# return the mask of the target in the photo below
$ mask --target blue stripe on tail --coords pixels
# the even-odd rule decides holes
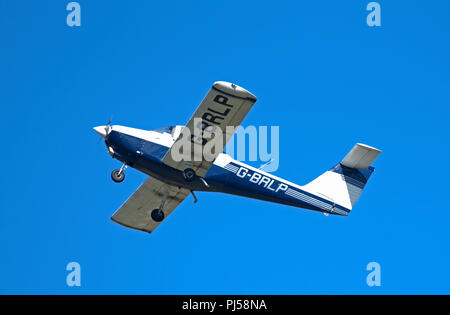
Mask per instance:
[[[372,173],[374,172],[375,168],[371,166],[367,169],[356,169],[347,167],[339,163],[337,165],[330,169],[330,171],[341,174],[346,182],[362,189],[364,188]]]

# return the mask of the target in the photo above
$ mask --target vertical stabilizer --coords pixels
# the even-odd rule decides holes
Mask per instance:
[[[366,184],[374,170],[374,167],[370,166],[380,153],[381,151],[375,148],[362,144],[357,143],[341,162],[305,186],[303,187],[306,191],[331,201],[349,210],[350,211],[359,198]]]

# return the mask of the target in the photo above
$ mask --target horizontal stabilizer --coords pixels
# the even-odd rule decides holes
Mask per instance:
[[[367,169],[377,157],[381,151],[377,149],[364,144],[357,143],[353,148],[346,156],[342,161],[341,164],[347,167],[357,169]]]

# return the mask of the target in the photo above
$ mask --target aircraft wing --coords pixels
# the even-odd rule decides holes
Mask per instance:
[[[226,82],[216,82],[212,87],[195,112],[185,127],[189,130],[189,137],[184,135],[186,129],[182,132],[163,159],[163,162],[167,165],[182,171],[188,168],[193,169],[197,175],[203,177],[207,172],[213,163],[215,158],[220,154],[228,141],[233,135],[236,129],[241,123],[257,99],[254,95],[237,85]],[[179,147],[191,147],[189,159],[174,158],[174,154],[180,153]],[[202,150],[207,146],[210,148],[214,146],[216,150]],[[222,137],[216,139],[216,131],[221,133]],[[210,145],[218,140],[219,145]],[[201,153],[205,151],[206,155]]]
[[[126,227],[151,233],[161,222],[153,221],[151,214],[154,209],[159,209],[165,196],[167,197],[162,209],[164,213],[164,219],[190,194],[189,190],[166,184],[154,178],[149,177],[128,199],[114,214],[111,218],[111,220]]]

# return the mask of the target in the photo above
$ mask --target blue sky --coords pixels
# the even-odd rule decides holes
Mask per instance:
[[[0,89],[2,149],[0,236],[2,243],[0,262],[0,293],[117,293],[182,294],[413,293],[450,293],[448,267],[450,263],[448,187],[450,78],[449,1],[381,1],[382,27],[370,29],[366,23],[368,1],[294,1],[290,2],[232,1],[159,1],[81,1],[82,27],[73,29],[66,25],[66,1],[53,1],[1,1],[0,6]],[[125,182],[119,185],[110,181],[109,172],[121,164],[110,158],[91,127],[105,123],[112,115],[113,123],[147,129],[186,122],[215,80],[232,81],[252,91],[259,99],[242,125],[280,125],[280,165],[276,175],[304,185],[338,162],[359,141],[384,150],[375,163],[376,170],[350,217],[337,217],[229,195],[198,193],[199,201],[195,206],[190,197],[151,235],[122,228],[108,219],[146,177],[129,168]],[[82,287],[72,289],[65,284],[67,263],[77,261],[82,267]],[[366,285],[366,264],[379,261],[382,271],[382,287],[372,288]]]

